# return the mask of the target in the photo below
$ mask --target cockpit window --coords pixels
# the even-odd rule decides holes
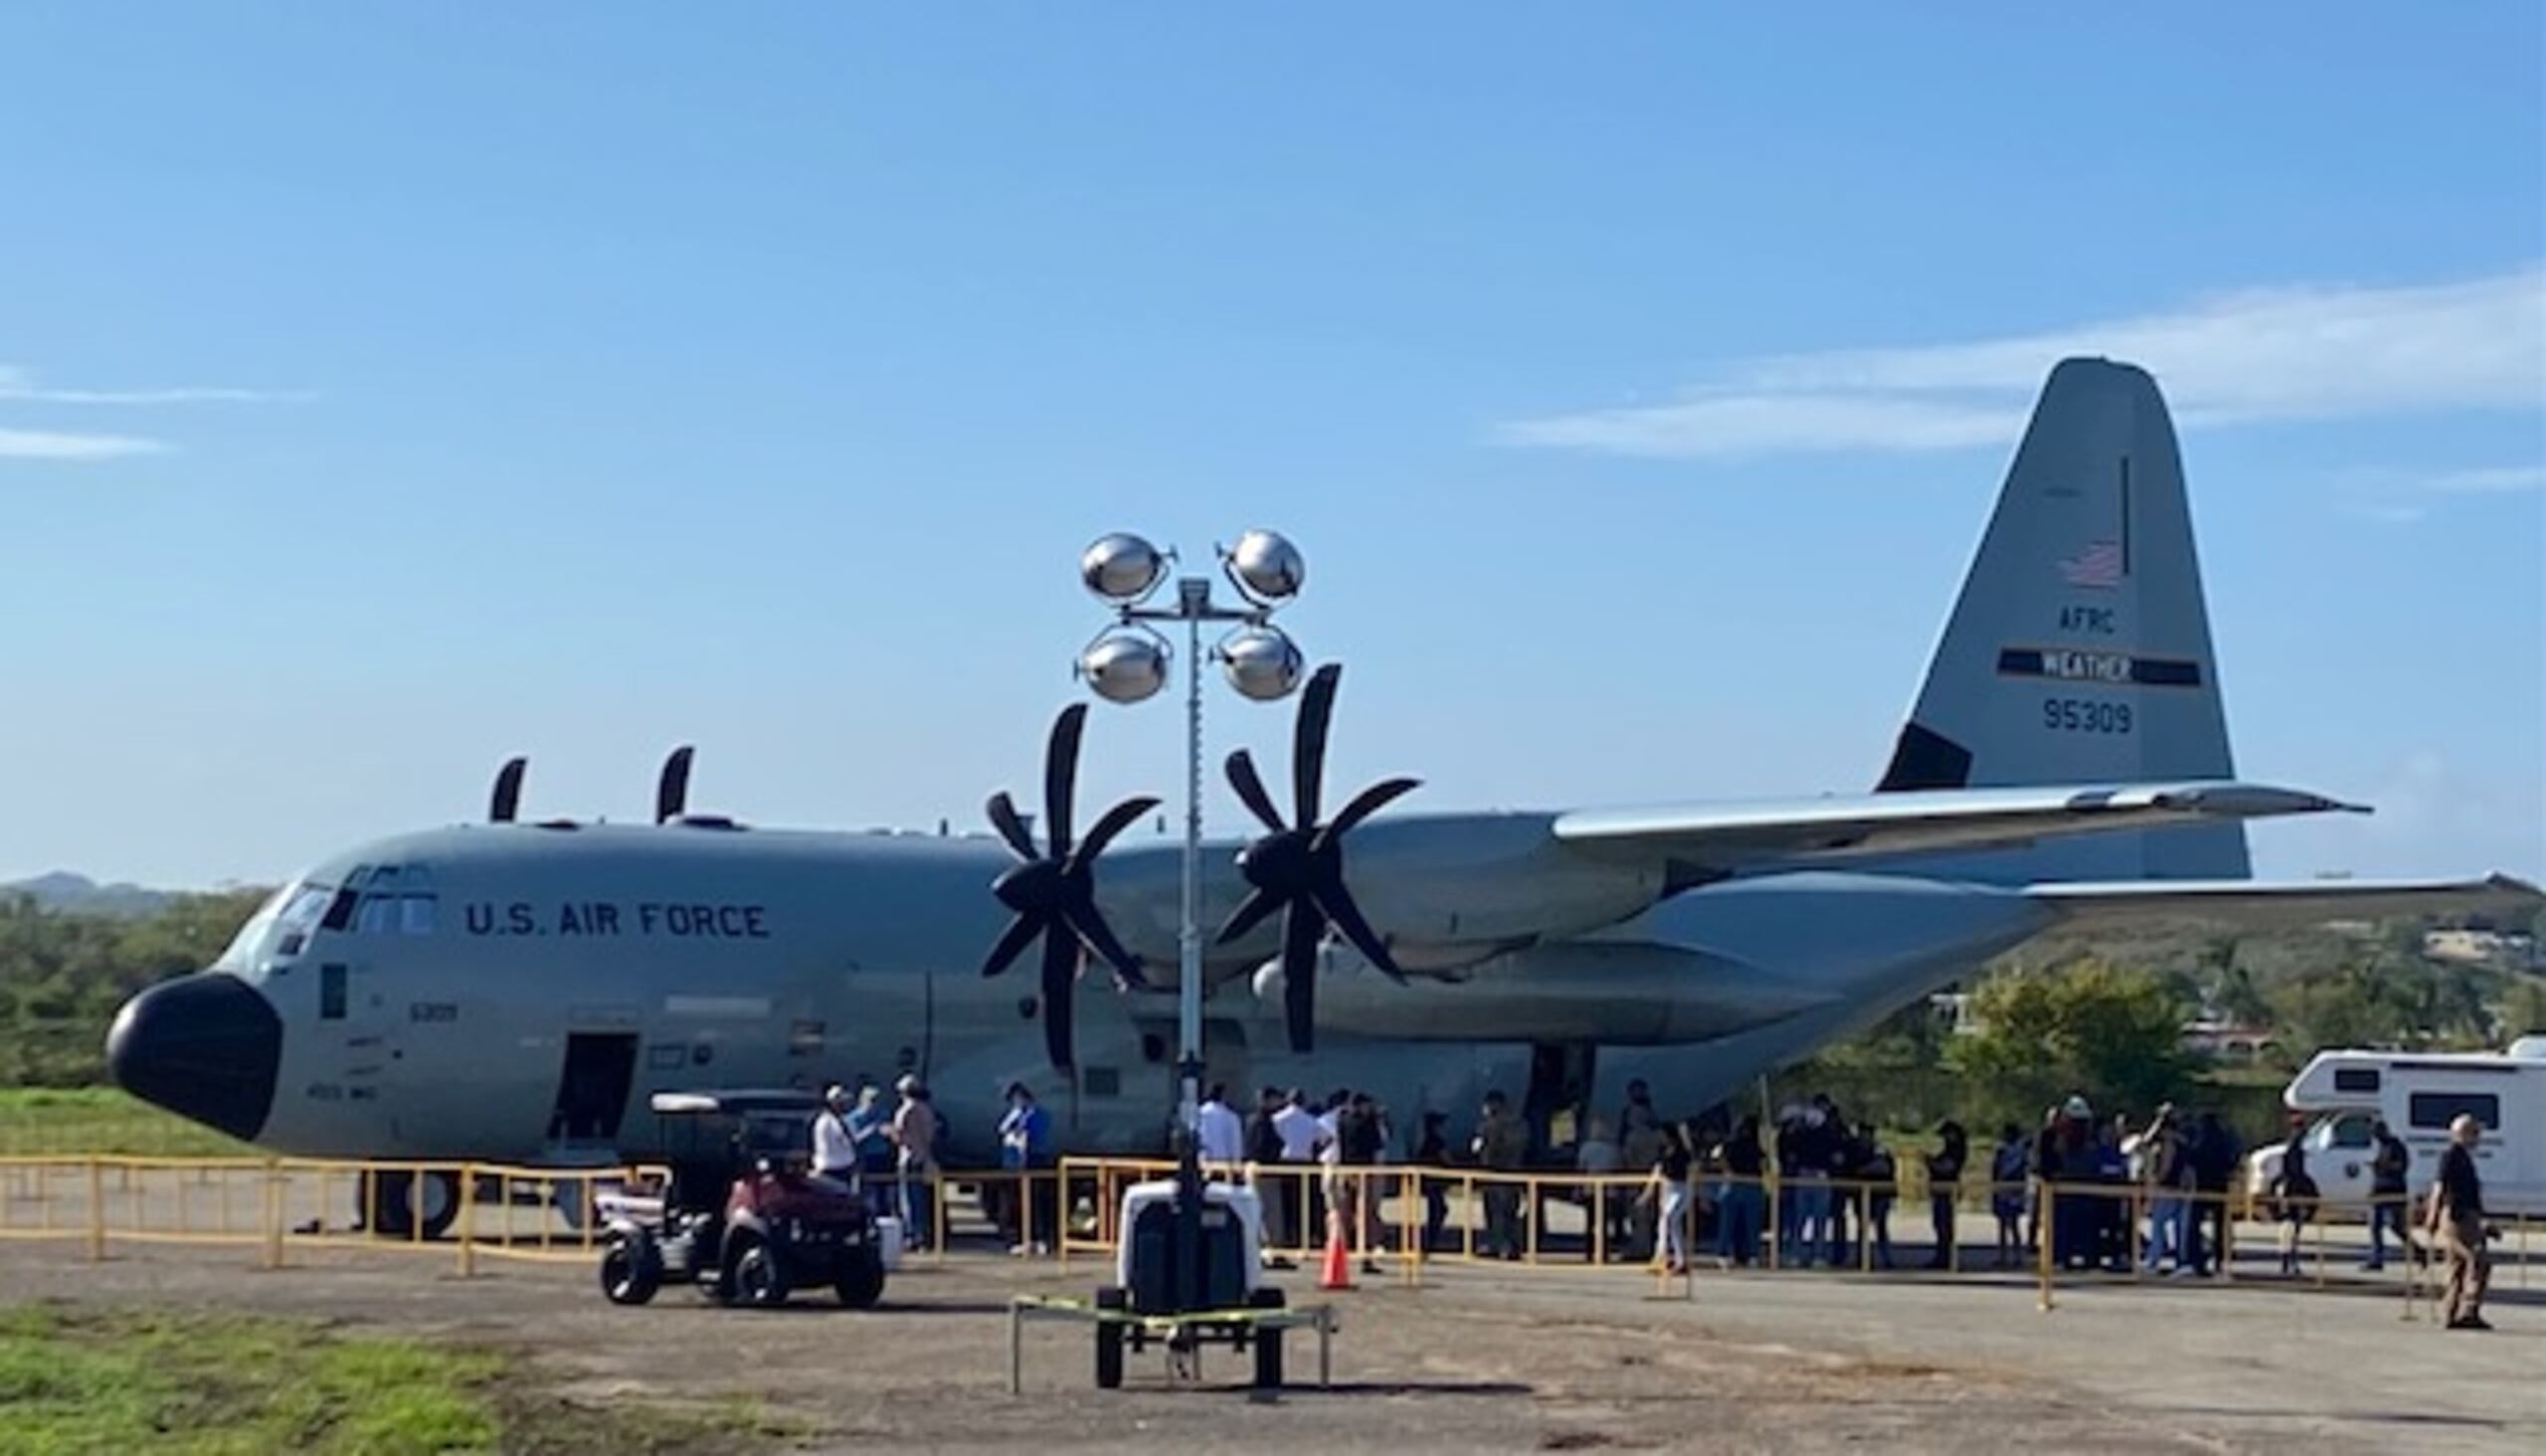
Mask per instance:
[[[356,916],[356,933],[371,935],[434,935],[438,924],[438,900],[429,871],[422,865],[387,865],[370,868],[364,875],[365,885]]]
[[[237,972],[247,970],[254,954],[274,922],[279,908],[292,892],[291,887],[284,887],[272,894],[241,927],[225,949],[213,964],[213,968]]]
[[[275,924],[280,936],[275,949],[278,956],[295,956],[304,949],[309,935],[318,925],[335,896],[332,887],[310,884],[304,884],[294,889],[275,918]]]
[[[437,915],[437,899],[434,895],[409,893],[401,897],[401,928],[404,933],[414,935],[429,935],[434,933]]]

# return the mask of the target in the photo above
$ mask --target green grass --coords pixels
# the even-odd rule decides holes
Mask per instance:
[[[605,1409],[575,1408],[533,1386],[521,1361],[494,1350],[335,1332],[311,1323],[245,1316],[29,1306],[0,1311],[0,1456],[147,1450],[185,1456],[358,1453],[394,1456],[452,1451],[747,1451],[810,1434],[744,1400],[677,1408],[619,1402]]]
[[[149,1105],[113,1088],[0,1088],[0,1156],[108,1154],[147,1157],[245,1156],[255,1152],[249,1146]]]

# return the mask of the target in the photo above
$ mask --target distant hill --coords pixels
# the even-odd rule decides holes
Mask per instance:
[[[66,871],[55,871],[24,880],[0,884],[0,899],[21,895],[32,897],[39,906],[48,910],[122,917],[142,917],[158,912],[177,898],[179,892],[156,890],[129,883],[99,884],[83,875]]]

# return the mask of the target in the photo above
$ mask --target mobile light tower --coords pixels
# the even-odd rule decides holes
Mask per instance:
[[[1081,561],[1082,582],[1115,613],[1116,621],[1081,649],[1075,670],[1098,696],[1121,705],[1147,700],[1166,686],[1176,652],[1156,624],[1182,623],[1184,628],[1186,794],[1179,948],[1178,1121],[1189,1161],[1197,1142],[1202,1053],[1202,940],[1199,879],[1202,761],[1201,737],[1202,626],[1206,623],[1231,625],[1208,653],[1240,696],[1259,702],[1280,700],[1299,686],[1303,663],[1297,645],[1270,621],[1274,613],[1295,599],[1304,582],[1305,566],[1299,550],[1279,533],[1255,528],[1215,555],[1243,606],[1215,604],[1209,576],[1180,577],[1171,603],[1148,605],[1167,578],[1174,552],[1163,552],[1143,537],[1123,532],[1103,536],[1086,548]]]

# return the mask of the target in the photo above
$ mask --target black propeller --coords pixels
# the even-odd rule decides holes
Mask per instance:
[[[492,823],[507,823],[516,820],[527,762],[526,758],[517,756],[506,761],[500,768],[491,792],[488,819]]]
[[[1303,1053],[1313,1049],[1316,952],[1326,928],[1332,926],[1384,975],[1403,980],[1390,952],[1357,906],[1343,878],[1342,837],[1370,815],[1419,785],[1411,778],[1388,778],[1362,791],[1329,822],[1318,819],[1330,719],[1342,667],[1332,662],[1317,669],[1307,686],[1296,725],[1293,767],[1296,814],[1286,826],[1245,749],[1232,752],[1225,765],[1232,789],[1270,832],[1249,844],[1237,857],[1242,875],[1253,889],[1222,926],[1216,940],[1224,944],[1243,936],[1278,910],[1286,910],[1281,952],[1287,1028],[1292,1048]]]
[[[993,882],[994,894],[1016,914],[983,965],[986,978],[1000,975],[1038,934],[1042,937],[1040,1013],[1052,1066],[1065,1071],[1073,1068],[1072,994],[1084,951],[1104,958],[1127,983],[1144,985],[1140,960],[1122,945],[1104,921],[1093,897],[1093,866],[1098,855],[1121,831],[1160,803],[1150,796],[1128,799],[1110,809],[1082,838],[1073,843],[1071,806],[1086,705],[1073,703],[1056,718],[1047,745],[1044,806],[1049,851],[1041,853],[1006,792],[995,793],[986,806],[995,828],[1021,859]]]
[[[685,812],[688,784],[694,751],[693,746],[683,745],[674,749],[667,758],[658,775],[654,821],[658,824],[666,823],[682,816]]]

